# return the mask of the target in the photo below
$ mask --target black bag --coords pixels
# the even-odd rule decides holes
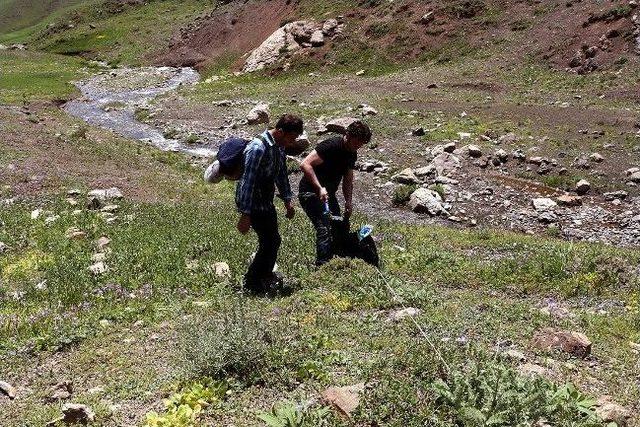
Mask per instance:
[[[376,245],[371,235],[360,239],[357,231],[350,231],[350,224],[349,220],[342,218],[338,218],[332,217],[331,222],[332,244],[333,253],[338,256],[361,259],[369,264],[379,268],[379,258]]]

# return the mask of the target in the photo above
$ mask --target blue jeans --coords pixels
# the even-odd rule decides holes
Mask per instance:
[[[330,216],[325,213],[325,209],[323,204],[315,193],[301,193],[299,196],[299,201],[302,208],[311,221],[316,231],[316,265],[321,265],[329,261],[333,256],[331,221]],[[335,193],[329,195],[329,206],[330,214],[336,216],[340,216],[340,208]]]

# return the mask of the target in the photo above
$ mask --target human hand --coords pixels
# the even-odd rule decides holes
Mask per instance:
[[[292,202],[287,202],[285,203],[286,211],[286,218],[291,219],[293,218],[295,214],[295,210]]]
[[[238,231],[242,234],[247,234],[250,228],[251,222],[250,215],[246,214],[242,214],[239,219],[237,226]]]
[[[321,187],[319,193],[319,197],[321,202],[324,203],[328,202],[328,193],[325,187]]]
[[[346,203],[345,206],[344,213],[344,217],[345,219],[349,219],[351,217],[353,210],[353,205],[350,203]]]

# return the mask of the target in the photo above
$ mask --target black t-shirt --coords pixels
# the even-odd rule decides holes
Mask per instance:
[[[337,136],[325,140],[319,143],[315,149],[319,157],[324,161],[320,165],[314,166],[314,171],[321,185],[326,188],[329,193],[334,193],[336,192],[345,173],[350,169],[355,169],[355,165],[357,158],[357,153],[348,150],[342,136]],[[310,182],[303,176],[299,186],[299,193],[312,192],[316,191]]]

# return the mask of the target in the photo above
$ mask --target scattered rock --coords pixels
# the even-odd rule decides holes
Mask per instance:
[[[412,193],[408,205],[413,212],[420,213],[427,213],[432,216],[434,216],[447,213],[442,204],[442,199],[439,193],[429,189],[424,188],[420,188]]]
[[[412,169],[407,168],[390,178],[395,182],[401,184],[405,184],[409,185],[413,184],[417,184],[421,182],[415,174]]]
[[[58,383],[49,388],[47,392],[48,396],[46,401],[53,402],[70,398],[73,392],[73,386],[71,381],[66,381],[66,380]]]
[[[589,160],[596,163],[599,163],[604,161],[604,157],[598,153],[593,153],[589,156]]]
[[[482,152],[480,148],[478,146],[474,145],[468,145],[467,148],[467,152],[469,156],[474,158],[478,158],[482,156]]]
[[[597,400],[595,413],[606,423],[614,422],[619,427],[627,426],[628,421],[632,415],[630,411],[618,404],[612,401],[609,396],[602,396]]]
[[[556,350],[561,351],[582,359],[586,358],[591,352],[592,343],[584,334],[577,332],[570,332],[549,327],[538,330],[534,335],[531,342],[532,347],[545,351]]]
[[[461,165],[460,159],[454,155],[447,152],[443,152],[435,157],[429,164],[436,170],[437,175],[443,175],[447,176],[456,173],[460,169]]]
[[[640,183],[640,172],[634,172],[628,177],[629,181],[637,184]]]
[[[589,192],[591,188],[591,184],[587,181],[583,179],[576,184],[575,190],[578,195],[583,195]]]
[[[322,33],[326,36],[330,37],[334,35],[338,29],[339,25],[338,21],[335,19],[327,19],[323,24],[322,29]]]
[[[0,255],[8,250],[8,246],[4,243],[0,241]]]
[[[623,200],[627,198],[628,194],[627,192],[623,190],[618,190],[620,191],[607,192],[603,194],[604,198],[608,201],[619,200]]]
[[[517,369],[522,375],[530,377],[536,376],[540,376],[544,377],[547,373],[547,369],[539,365],[531,363],[526,363],[517,367]]]
[[[423,311],[417,308],[409,307],[400,310],[392,311],[387,318],[391,321],[399,321],[407,317],[413,317],[419,315]]]
[[[417,128],[412,130],[412,135],[415,136],[424,136],[426,133],[424,128],[422,127]]]
[[[251,125],[264,124],[269,123],[269,108],[267,104],[258,104],[249,112],[246,118],[247,120],[247,124]]]
[[[508,161],[508,154],[505,150],[501,149],[499,149],[494,153],[494,157],[499,160],[500,163],[504,163]]]
[[[517,350],[514,349],[510,349],[502,353],[508,358],[519,362],[523,362],[526,361],[526,356],[521,352]]]
[[[325,43],[324,35],[322,30],[317,30],[311,35],[310,42],[313,47],[319,47],[324,45]]]
[[[113,200],[119,200],[123,198],[121,191],[116,187],[105,189],[95,189],[89,192],[87,195],[89,199],[96,198],[102,202],[105,202]]]
[[[104,262],[100,261],[93,264],[89,267],[89,269],[94,275],[98,275],[106,273],[108,271],[108,267]]]
[[[519,149],[512,151],[512,158],[518,161],[525,161],[526,159],[526,155],[524,151],[520,149]]]
[[[86,238],[86,233],[83,231],[75,227],[70,227],[66,232],[66,237],[69,239],[78,240],[82,240]]]
[[[330,387],[321,393],[321,397],[324,402],[332,406],[344,416],[348,418],[358,406],[360,401],[360,394],[364,389],[364,383],[360,383],[354,385],[342,387]]]
[[[434,20],[435,16],[434,11],[429,11],[421,17],[420,22],[422,25],[426,25],[430,23]]]
[[[443,146],[443,151],[447,153],[452,153],[455,151],[456,147],[456,143],[454,142],[449,142]]]
[[[104,251],[110,243],[111,241],[108,237],[104,236],[102,236],[96,241],[95,245],[97,250],[100,251]]]
[[[221,277],[228,277],[232,274],[231,273],[229,265],[225,262],[215,262],[213,266],[213,270],[216,276]]]
[[[72,403],[68,403],[62,406],[63,419],[62,419],[65,424],[81,424],[85,425],[90,422],[94,421],[95,415],[91,408],[85,405]]]
[[[362,115],[365,116],[373,116],[378,114],[378,111],[372,107],[368,105],[364,104],[366,105],[362,105],[361,112]]]
[[[347,117],[339,118],[333,120],[329,122],[325,125],[326,131],[331,132],[342,134],[345,134],[349,125],[359,120],[357,118]]]
[[[10,384],[6,382],[2,381],[0,381],[0,392],[7,396],[8,398],[12,400],[16,398],[16,389]]]
[[[537,212],[542,212],[553,211],[557,205],[558,204],[551,199],[549,198],[536,198],[532,200],[532,204],[534,208]]]
[[[580,196],[566,195],[566,194],[560,196],[556,198],[558,205],[563,206],[570,207],[574,207],[581,206],[582,204],[582,199]]]

